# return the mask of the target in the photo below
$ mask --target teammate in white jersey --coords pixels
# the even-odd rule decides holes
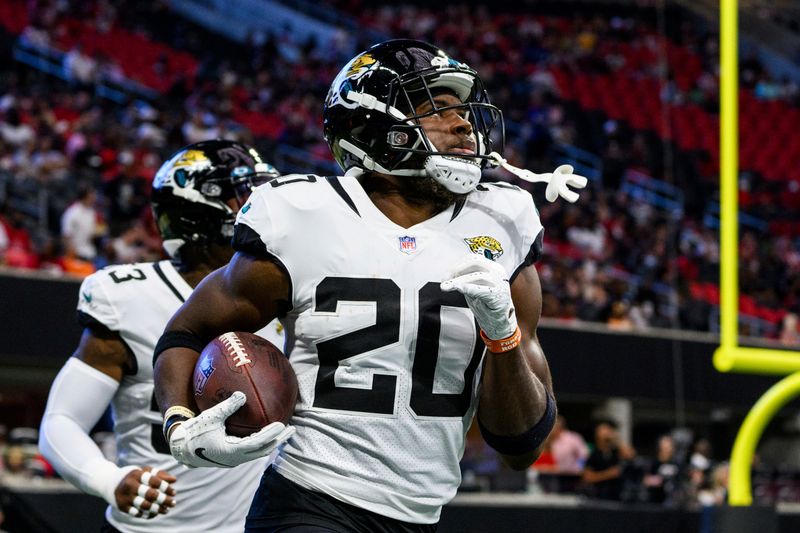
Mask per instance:
[[[188,465],[209,465],[193,451],[202,448],[206,457],[231,465],[248,460],[245,452],[226,443],[223,421],[195,411],[188,387],[199,348],[216,335],[229,330],[254,330],[278,315],[287,332],[286,352],[299,379],[299,400],[290,425],[295,431],[265,474],[248,516],[246,531],[434,531],[442,507],[453,497],[460,482],[459,464],[467,431],[476,413],[484,439],[514,468],[525,469],[535,460],[556,416],[549,367],[535,335],[541,307],[541,290],[534,262],[540,253],[543,229],[530,194],[509,184],[478,184],[485,164],[500,164],[527,179],[548,181],[548,198],[578,199],[568,186],[583,187],[586,181],[565,165],[548,175],[537,175],[508,165],[494,149],[502,150],[502,113],[490,103],[476,72],[427,43],[404,40],[384,42],[353,58],[333,82],[324,111],[325,137],[346,173],[343,177],[287,175],[257,189],[237,216],[232,263],[208,277],[169,323],[157,349],[155,367],[156,395],[166,412],[167,437],[173,454]]]
[[[209,272],[227,263],[233,252],[230,246],[235,214],[255,186],[279,175],[253,148],[232,141],[206,141],[182,148],[159,169],[153,185],[153,209],[165,247],[173,261],[110,266],[86,278],[79,291],[78,316],[84,331],[78,348],[59,373],[51,390],[40,433],[40,448],[62,476],[86,492],[102,497],[109,503],[104,530],[130,532],[241,532],[249,502],[266,465],[267,457],[232,470],[187,469],[171,456],[162,431],[162,419],[153,394],[152,352],[168,320],[190,295],[193,289]],[[111,403],[117,444],[117,463],[107,461],[88,433]],[[282,347],[283,336],[272,323],[259,333]],[[225,510],[224,514],[206,512],[211,505]]]

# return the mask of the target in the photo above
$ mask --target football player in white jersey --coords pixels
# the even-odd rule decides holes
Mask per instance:
[[[484,438],[514,468],[525,469],[534,461],[555,420],[556,410],[548,364],[535,334],[541,307],[541,289],[534,263],[541,250],[543,229],[530,194],[508,183],[479,184],[483,166],[498,163],[526,179],[548,181],[548,200],[562,196],[573,202],[586,180],[564,165],[551,174],[537,175],[508,165],[502,157],[502,116],[490,101],[476,72],[425,42],[401,40],[377,44],[348,63],[333,82],[324,109],[325,136],[345,176],[288,175],[258,188],[238,214],[234,238],[236,253],[228,266],[206,278],[168,325],[157,349],[155,364],[156,396],[165,413],[166,436],[174,456],[189,465],[238,464],[249,459],[244,448],[228,442],[220,414],[196,413],[189,386],[199,348],[216,335],[231,330],[255,330],[278,315],[287,332],[286,350],[298,378],[300,396],[289,427],[295,431],[263,478],[248,515],[246,531],[433,531],[443,505],[452,499],[460,482],[459,460],[475,413]],[[243,401],[237,393],[228,400],[229,412]],[[287,436],[286,428],[276,427],[276,444]]]
[[[109,504],[104,531],[155,532],[242,531],[250,498],[266,465],[267,457],[233,470],[189,469],[172,458],[162,432],[162,418],[153,395],[152,353],[166,323],[205,275],[227,263],[233,252],[230,245],[235,215],[254,187],[279,175],[253,148],[236,142],[216,140],[197,143],[181,149],[162,165],[154,180],[152,198],[154,214],[171,261],[110,266],[86,278],[79,290],[78,318],[84,329],[80,344],[54,380],[41,426],[40,445],[43,454],[63,477],[85,492],[104,498]],[[117,444],[117,463],[107,461],[88,433],[111,403]],[[282,346],[282,334],[271,324],[259,334]],[[225,509],[224,514],[207,512],[212,502],[215,509]]]

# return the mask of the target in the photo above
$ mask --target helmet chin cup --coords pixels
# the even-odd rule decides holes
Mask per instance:
[[[465,194],[474,190],[480,181],[481,175],[481,167],[475,162],[461,158],[436,155],[431,155],[426,158],[424,165],[424,170],[427,175],[442,185],[451,192],[457,194]]]

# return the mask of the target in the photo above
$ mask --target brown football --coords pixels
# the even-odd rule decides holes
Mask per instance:
[[[206,410],[229,397],[237,390],[246,393],[246,403],[226,420],[226,429],[228,434],[241,437],[249,435],[276,421],[287,423],[293,413],[298,395],[298,386],[296,376],[288,360],[280,350],[268,341],[254,334],[245,332],[228,332],[214,339],[202,351],[195,366],[193,383],[196,403],[200,410]]]

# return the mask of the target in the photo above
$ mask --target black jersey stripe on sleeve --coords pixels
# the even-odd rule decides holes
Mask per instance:
[[[517,267],[510,278],[509,282],[512,283],[519,274],[523,268],[531,265],[537,261],[541,255],[543,246],[543,240],[544,228],[542,228],[532,244],[531,247],[522,263]]]
[[[110,335],[116,335],[121,342],[125,345],[128,355],[124,371],[125,375],[134,375],[138,373],[138,362],[133,351],[127,341],[117,332],[112,330],[107,326],[91,315],[82,311],[77,311],[77,318],[78,324],[82,327],[90,330],[96,335],[103,337]]]
[[[239,221],[234,227],[234,234],[232,242],[232,246],[234,250],[254,257],[271,261],[277,265],[286,275],[289,283],[289,291],[290,299],[293,295],[293,282],[290,272],[279,258],[267,250],[266,246],[257,232],[247,225]],[[293,307],[291,302],[287,302],[286,306],[281,306],[278,313],[279,318],[286,315]]]
[[[174,294],[181,302],[185,302],[184,298],[178,290],[169,280],[161,268],[159,263],[153,263],[153,268],[159,277],[171,290]]]
[[[241,222],[234,224],[234,234],[232,240],[232,247],[235,251],[245,253],[252,256],[262,258],[271,256],[266,247],[259,234],[249,226]]]
[[[353,200],[348,193],[347,193],[339,180],[339,177],[331,176],[326,178],[327,182],[329,183],[334,190],[347,204],[359,217],[361,216]]]
[[[77,321],[80,326],[84,328],[89,328],[94,330],[107,331],[111,331],[108,327],[93,316],[85,312],[81,311],[77,311]]]

